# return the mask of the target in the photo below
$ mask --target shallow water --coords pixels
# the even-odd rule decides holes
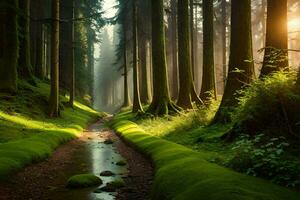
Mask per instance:
[[[96,189],[104,186],[107,182],[127,176],[128,170],[126,166],[118,166],[114,163],[124,159],[117,151],[113,145],[109,145],[102,143],[105,141],[107,133],[102,124],[98,123],[94,124],[86,134],[86,136],[81,139],[81,143],[72,160],[72,167],[65,171],[59,171],[59,179],[55,185],[59,185],[59,187],[55,187],[49,186],[49,192],[48,199],[55,200],[100,200],[111,200],[115,199],[116,193],[109,193],[105,192],[101,193],[93,193]],[[89,188],[85,189],[67,189],[65,186],[67,179],[73,175],[79,174],[83,174],[85,173],[91,173],[100,177],[103,181],[102,185],[98,187]],[[100,176],[100,172],[110,170],[117,175],[110,177],[104,177]]]

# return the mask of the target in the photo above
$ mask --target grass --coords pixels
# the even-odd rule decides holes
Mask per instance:
[[[231,145],[220,140],[220,137],[224,134],[231,128],[231,124],[225,125],[206,126],[208,122],[214,114],[211,114],[206,111],[201,112],[197,111],[193,111],[186,113],[182,115],[172,116],[168,116],[160,118],[135,118],[135,115],[130,112],[131,111],[128,111],[117,114],[114,118],[116,121],[127,120],[133,121],[138,124],[140,128],[144,130],[148,134],[165,139],[175,143],[180,144],[197,151],[206,152],[207,160],[214,162],[218,162],[219,164],[223,164],[227,158],[231,156]]]
[[[76,175],[71,177],[67,182],[67,187],[70,188],[84,188],[88,187],[97,186],[101,185],[103,183],[101,179],[98,177],[92,174],[79,174],[81,175]]]
[[[112,127],[127,141],[133,144],[142,152],[151,158],[155,166],[156,171],[152,196],[153,199],[172,199],[176,200],[183,199],[202,199],[217,200],[221,199],[226,200],[262,200],[282,200],[284,199],[295,200],[300,198],[300,194],[289,190],[271,183],[265,180],[241,174],[215,164],[208,162],[207,159],[211,157],[211,153],[204,151],[195,152],[191,149],[167,140],[151,135],[152,132],[156,134],[156,131],[151,129],[145,131],[135,123],[125,120],[127,115],[130,119],[131,115],[123,113],[115,118]],[[185,140],[189,144],[188,140],[194,140],[193,138],[196,134],[190,131],[189,138]],[[214,136],[204,136],[206,134],[204,130],[202,135],[205,139],[214,140]],[[159,137],[168,137],[168,134],[162,134],[165,132],[160,130]],[[217,137],[220,131],[215,131]],[[166,124],[165,128],[170,131]],[[175,138],[180,136],[169,136]],[[175,132],[172,128],[170,132]],[[216,128],[222,129],[221,126]],[[163,126],[157,129],[164,128]]]
[[[59,145],[79,136],[88,123],[100,117],[100,114],[86,106],[78,102],[75,102],[74,109],[68,108],[64,108],[61,113],[61,118],[53,119],[47,117],[46,113],[48,106],[47,100],[50,89],[48,83],[37,81],[38,85],[39,86],[35,87],[26,82],[20,81],[18,95],[16,96],[10,96],[3,94],[0,95],[0,180],[7,178],[11,173],[21,169],[32,163],[40,161],[48,157]],[[67,101],[67,98],[61,96],[61,101]]]

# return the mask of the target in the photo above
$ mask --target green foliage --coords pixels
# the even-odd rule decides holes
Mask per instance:
[[[84,188],[88,187],[97,186],[101,185],[103,183],[101,179],[98,177],[92,174],[79,174],[81,175],[76,175],[71,177],[67,182],[67,187],[70,188]]]
[[[75,138],[79,135],[90,121],[100,116],[99,114],[88,107],[75,101],[74,109],[69,108],[65,108],[61,114],[61,118],[53,119],[49,119],[46,114],[48,97],[50,88],[48,84],[36,80],[37,84],[37,88],[24,81],[19,82],[19,96],[13,96],[1,95],[0,98],[0,179],[4,179],[11,173],[24,167],[29,164],[45,159],[61,144]],[[67,98],[61,97],[61,101],[67,101]]]
[[[247,135],[241,136],[238,141],[234,143],[233,149],[235,153],[234,157],[228,161],[228,166],[232,168],[237,171],[245,173],[249,175],[263,177],[268,179],[278,184],[295,187],[300,185],[300,167],[299,162],[287,160],[284,156],[285,150],[289,145],[284,137],[275,137],[270,139],[265,137],[263,134],[259,134],[252,139]]]
[[[233,120],[235,124],[235,132],[254,134],[263,131],[278,135],[282,134],[289,135],[286,133],[293,134],[299,132],[299,123],[300,119],[298,113],[300,113],[300,94],[295,89],[295,85],[296,77],[294,72],[277,72],[261,80],[257,80],[250,85],[239,92],[239,105],[233,115]]]
[[[183,146],[149,135],[133,122],[116,120],[112,127],[128,142],[129,142],[142,152],[151,158],[156,168],[155,173],[154,187],[152,199],[193,199],[200,196],[203,199],[220,200],[218,199],[228,200],[237,199],[241,200],[256,199],[274,200],[285,199],[299,199],[300,194],[275,185],[261,179],[240,174],[206,161],[206,152],[196,152]]]

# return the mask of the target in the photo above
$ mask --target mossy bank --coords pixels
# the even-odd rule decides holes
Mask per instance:
[[[98,119],[104,115],[98,113],[87,106],[79,102],[84,100],[76,101],[73,109],[61,105],[61,117],[54,119],[48,118],[47,113],[48,103],[48,95],[50,90],[49,83],[37,81],[37,86],[34,86],[24,81],[20,81],[18,95],[14,96],[3,94],[0,95],[0,179],[3,180],[10,174],[28,165],[42,160],[46,158],[60,145],[79,136],[89,123]],[[61,102],[67,102],[67,98],[63,96],[60,97]]]

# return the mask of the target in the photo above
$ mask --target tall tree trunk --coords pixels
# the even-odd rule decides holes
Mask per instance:
[[[131,101],[129,92],[128,79],[128,73],[127,56],[127,32],[126,25],[123,25],[124,37],[124,75],[123,73],[124,79],[124,98],[123,107],[127,107],[131,105]]]
[[[222,9],[221,13],[222,11],[222,57],[223,75],[223,84],[225,90],[226,81],[227,77],[227,30],[226,32],[227,25],[227,19],[226,0],[222,0],[221,5]]]
[[[195,87],[193,82],[192,73],[191,59],[190,52],[191,52],[190,45],[189,11],[189,10],[189,0],[178,1],[178,46],[179,52],[178,50],[179,56],[179,78],[180,86],[178,100],[177,105],[185,109],[192,109],[192,101],[196,101],[197,104],[201,104],[201,102],[197,95],[195,91]]]
[[[212,96],[215,100],[217,96],[216,91],[215,73],[214,58],[214,24],[214,17],[213,4],[213,0],[203,0],[203,4],[202,2],[203,8],[203,68],[202,87],[200,95],[200,98],[205,101],[208,101]]]
[[[194,46],[195,42],[194,33],[194,0],[189,0],[190,2],[190,21],[189,19],[190,25],[190,41],[191,63],[192,72],[193,76],[192,77],[194,81],[196,76],[195,73],[195,57]]]
[[[20,30],[19,38],[20,44],[19,49],[20,47],[19,54],[19,75],[24,78],[28,79],[32,77],[32,67],[31,63],[30,46],[30,0],[19,0],[19,6],[21,11],[22,11],[19,16],[19,25],[21,32]]]
[[[94,98],[94,50],[95,52],[94,47],[95,34],[93,30],[89,27],[88,32],[88,54],[88,62],[89,80],[89,94],[91,97],[93,102]]]
[[[138,36],[137,29],[137,9],[136,0],[134,0],[132,1],[133,7],[132,5],[133,10],[132,15],[132,21],[133,39],[133,78],[134,92],[133,107],[132,111],[135,113],[139,112],[143,112],[143,110],[140,99],[139,82],[138,78],[139,78],[138,58],[138,39],[137,34]]]
[[[148,66],[149,68],[147,61],[147,56],[149,56],[148,52],[149,48],[147,47],[148,43],[147,39],[142,36],[142,39],[138,40],[140,41],[139,48],[139,61],[141,72],[141,102],[146,104],[149,103],[150,103],[151,99],[150,86],[149,88],[150,82],[148,72]]]
[[[179,87],[178,78],[178,60],[177,41],[177,0],[171,0],[171,19],[172,39],[171,37],[172,43],[172,61],[173,67],[172,65],[173,70],[172,81],[172,86],[171,91],[172,99],[176,99],[178,96]]]
[[[70,63],[70,67],[69,65],[70,71],[70,76],[69,95],[70,95],[69,104],[72,108],[73,107],[75,98],[75,61],[74,63],[75,57],[74,59],[75,45],[74,28],[75,24],[73,20],[72,20],[68,25],[70,30],[69,42],[70,56],[69,54]],[[71,9],[70,15],[72,19],[76,18],[75,17],[75,3],[74,1],[70,1],[70,11]]]
[[[16,93],[17,89],[17,72],[18,54],[19,50],[18,45],[18,39],[17,18],[18,0],[6,0],[0,4],[0,25],[1,29],[0,34],[0,92]]]
[[[288,67],[288,51],[287,53],[288,45],[288,38],[287,15],[287,0],[267,0],[267,17],[266,36],[265,55],[260,77],[263,77],[281,69]]]
[[[46,74],[45,72],[44,59],[43,54],[44,56],[44,47],[43,49],[44,42],[43,23],[40,21],[44,18],[43,11],[43,2],[40,1],[42,0],[38,0],[36,1],[37,11],[37,19],[38,21],[36,23],[36,39],[35,37],[36,43],[36,49],[35,64],[34,68],[35,76],[41,79],[44,79]]]
[[[52,0],[52,18],[51,49],[51,88],[49,104],[49,116],[52,117],[58,117],[59,115],[59,0]]]
[[[153,99],[151,104],[148,110],[149,113],[156,115],[165,115],[174,112],[178,112],[177,108],[171,101],[169,93],[168,80],[167,68],[166,57],[165,34],[164,19],[164,0],[153,0],[152,3],[152,52],[153,79]]]
[[[230,117],[228,111],[234,107],[238,104],[237,96],[234,94],[248,84],[251,83],[254,77],[254,67],[253,58],[252,41],[251,18],[251,0],[232,0],[231,9],[231,36],[230,49],[229,66],[227,83],[225,89],[222,101],[219,109],[213,121],[213,123],[219,122],[224,123],[230,121]]]

